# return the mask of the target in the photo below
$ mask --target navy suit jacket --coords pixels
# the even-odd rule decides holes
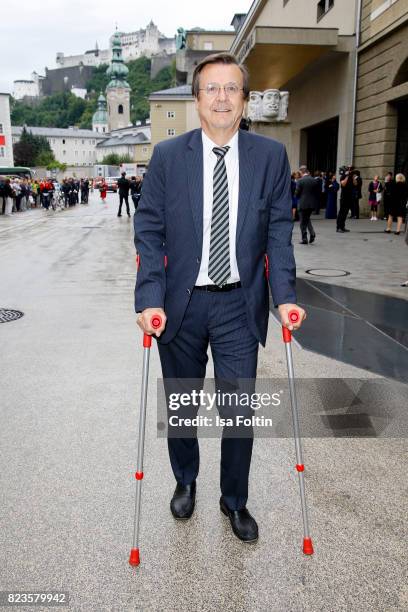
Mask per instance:
[[[142,197],[134,217],[135,245],[140,258],[135,291],[135,312],[154,307],[164,308],[168,325],[158,341],[167,343],[176,335],[181,323],[200,269],[203,235],[203,150],[201,128],[156,144],[143,185]],[[239,130],[239,196],[236,241],[237,264],[247,306],[248,324],[255,337],[264,345],[266,341],[269,312],[268,284],[265,273],[265,255],[268,259],[268,278],[275,306],[284,303],[296,303],[295,264],[291,239],[293,230],[290,170],[285,147],[272,139]]]

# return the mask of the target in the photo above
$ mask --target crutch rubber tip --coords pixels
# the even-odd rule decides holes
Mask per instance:
[[[139,566],[140,562],[140,556],[138,547],[133,549],[131,549],[129,560],[129,564],[132,566]]]
[[[311,538],[304,538],[303,543],[303,553],[307,555],[312,555],[314,552],[312,540]]]

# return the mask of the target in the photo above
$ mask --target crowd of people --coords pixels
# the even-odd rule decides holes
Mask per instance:
[[[20,213],[33,208],[42,208],[46,210],[60,208],[68,208],[80,204],[87,204],[89,199],[89,193],[98,190],[102,201],[106,199],[108,188],[106,178],[90,179],[65,178],[60,182],[51,178],[46,178],[39,180],[35,179],[0,176],[0,215],[11,216],[16,213]],[[124,171],[116,183],[119,195],[119,207],[118,214],[120,218],[123,203],[125,204],[128,216],[130,216],[129,194],[136,211],[141,194],[143,176],[132,176],[130,180],[126,178]]]
[[[359,170],[351,166],[340,167],[339,181],[334,173],[316,172],[312,175],[306,167],[302,166],[298,171],[293,173],[291,179],[293,218],[300,221],[301,238],[301,244],[313,243],[317,236],[312,226],[311,215],[320,213],[321,209],[325,209],[325,219],[336,219],[336,232],[345,233],[351,231],[345,227],[347,218],[360,219],[360,201],[363,197],[362,187],[363,183]],[[394,177],[390,170],[382,183],[378,174],[369,182],[367,192],[367,200],[370,212],[370,221],[378,221],[381,210],[382,219],[388,221],[384,233],[391,233],[393,221],[397,223],[394,234],[399,235],[407,214],[408,198],[408,184],[404,175],[399,173]],[[338,192],[340,192],[340,202],[338,207]]]
[[[88,204],[89,192],[93,190],[93,180],[86,178],[81,179],[71,178],[64,178],[62,182],[49,178],[31,180],[27,178],[10,177],[0,177],[0,213],[6,216],[10,216],[15,213],[20,213],[32,208],[43,208],[47,210],[58,207],[63,208],[74,206],[79,203]]]

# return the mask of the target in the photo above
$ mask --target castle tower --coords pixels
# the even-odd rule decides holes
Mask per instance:
[[[130,125],[130,87],[126,79],[129,71],[123,60],[120,33],[116,31],[113,39],[112,48],[112,60],[106,74],[110,77],[106,90],[108,109],[108,121],[109,131],[124,128]]]
[[[97,109],[93,116],[92,121],[92,130],[101,133],[108,133],[109,131],[107,104],[102,92],[98,98],[98,104]]]

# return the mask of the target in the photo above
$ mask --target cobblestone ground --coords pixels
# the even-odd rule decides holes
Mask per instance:
[[[23,318],[0,325],[1,358],[0,451],[0,590],[68,590],[71,610],[97,611],[228,610],[234,611],[399,611],[408,609],[407,568],[407,445],[405,439],[305,439],[306,482],[315,555],[307,558],[301,552],[302,528],[292,439],[255,440],[248,507],[258,520],[261,538],[255,546],[244,545],[235,538],[219,508],[219,440],[202,440],[196,511],[189,522],[174,523],[168,506],[174,487],[165,441],[156,436],[155,383],[160,374],[156,348],[152,350],[141,530],[141,565],[137,570],[127,565],[131,543],[135,484],[136,446],[142,357],[140,332],[136,329],[132,303],[135,269],[132,221],[126,217],[116,218],[116,196],[110,195],[104,205],[94,195],[89,205],[54,214],[36,210],[0,220],[0,308],[23,311]],[[310,268],[344,268],[354,273],[345,282],[403,297],[399,284],[408,277],[408,250],[400,237],[357,233],[372,230],[367,221],[353,222],[350,235],[335,234],[333,222],[316,221],[317,241],[312,247],[296,246],[300,277]],[[295,369],[299,376],[348,377],[373,376],[367,372],[294,346]],[[259,377],[285,376],[285,360],[279,327],[271,321],[267,347],[260,352]]]

